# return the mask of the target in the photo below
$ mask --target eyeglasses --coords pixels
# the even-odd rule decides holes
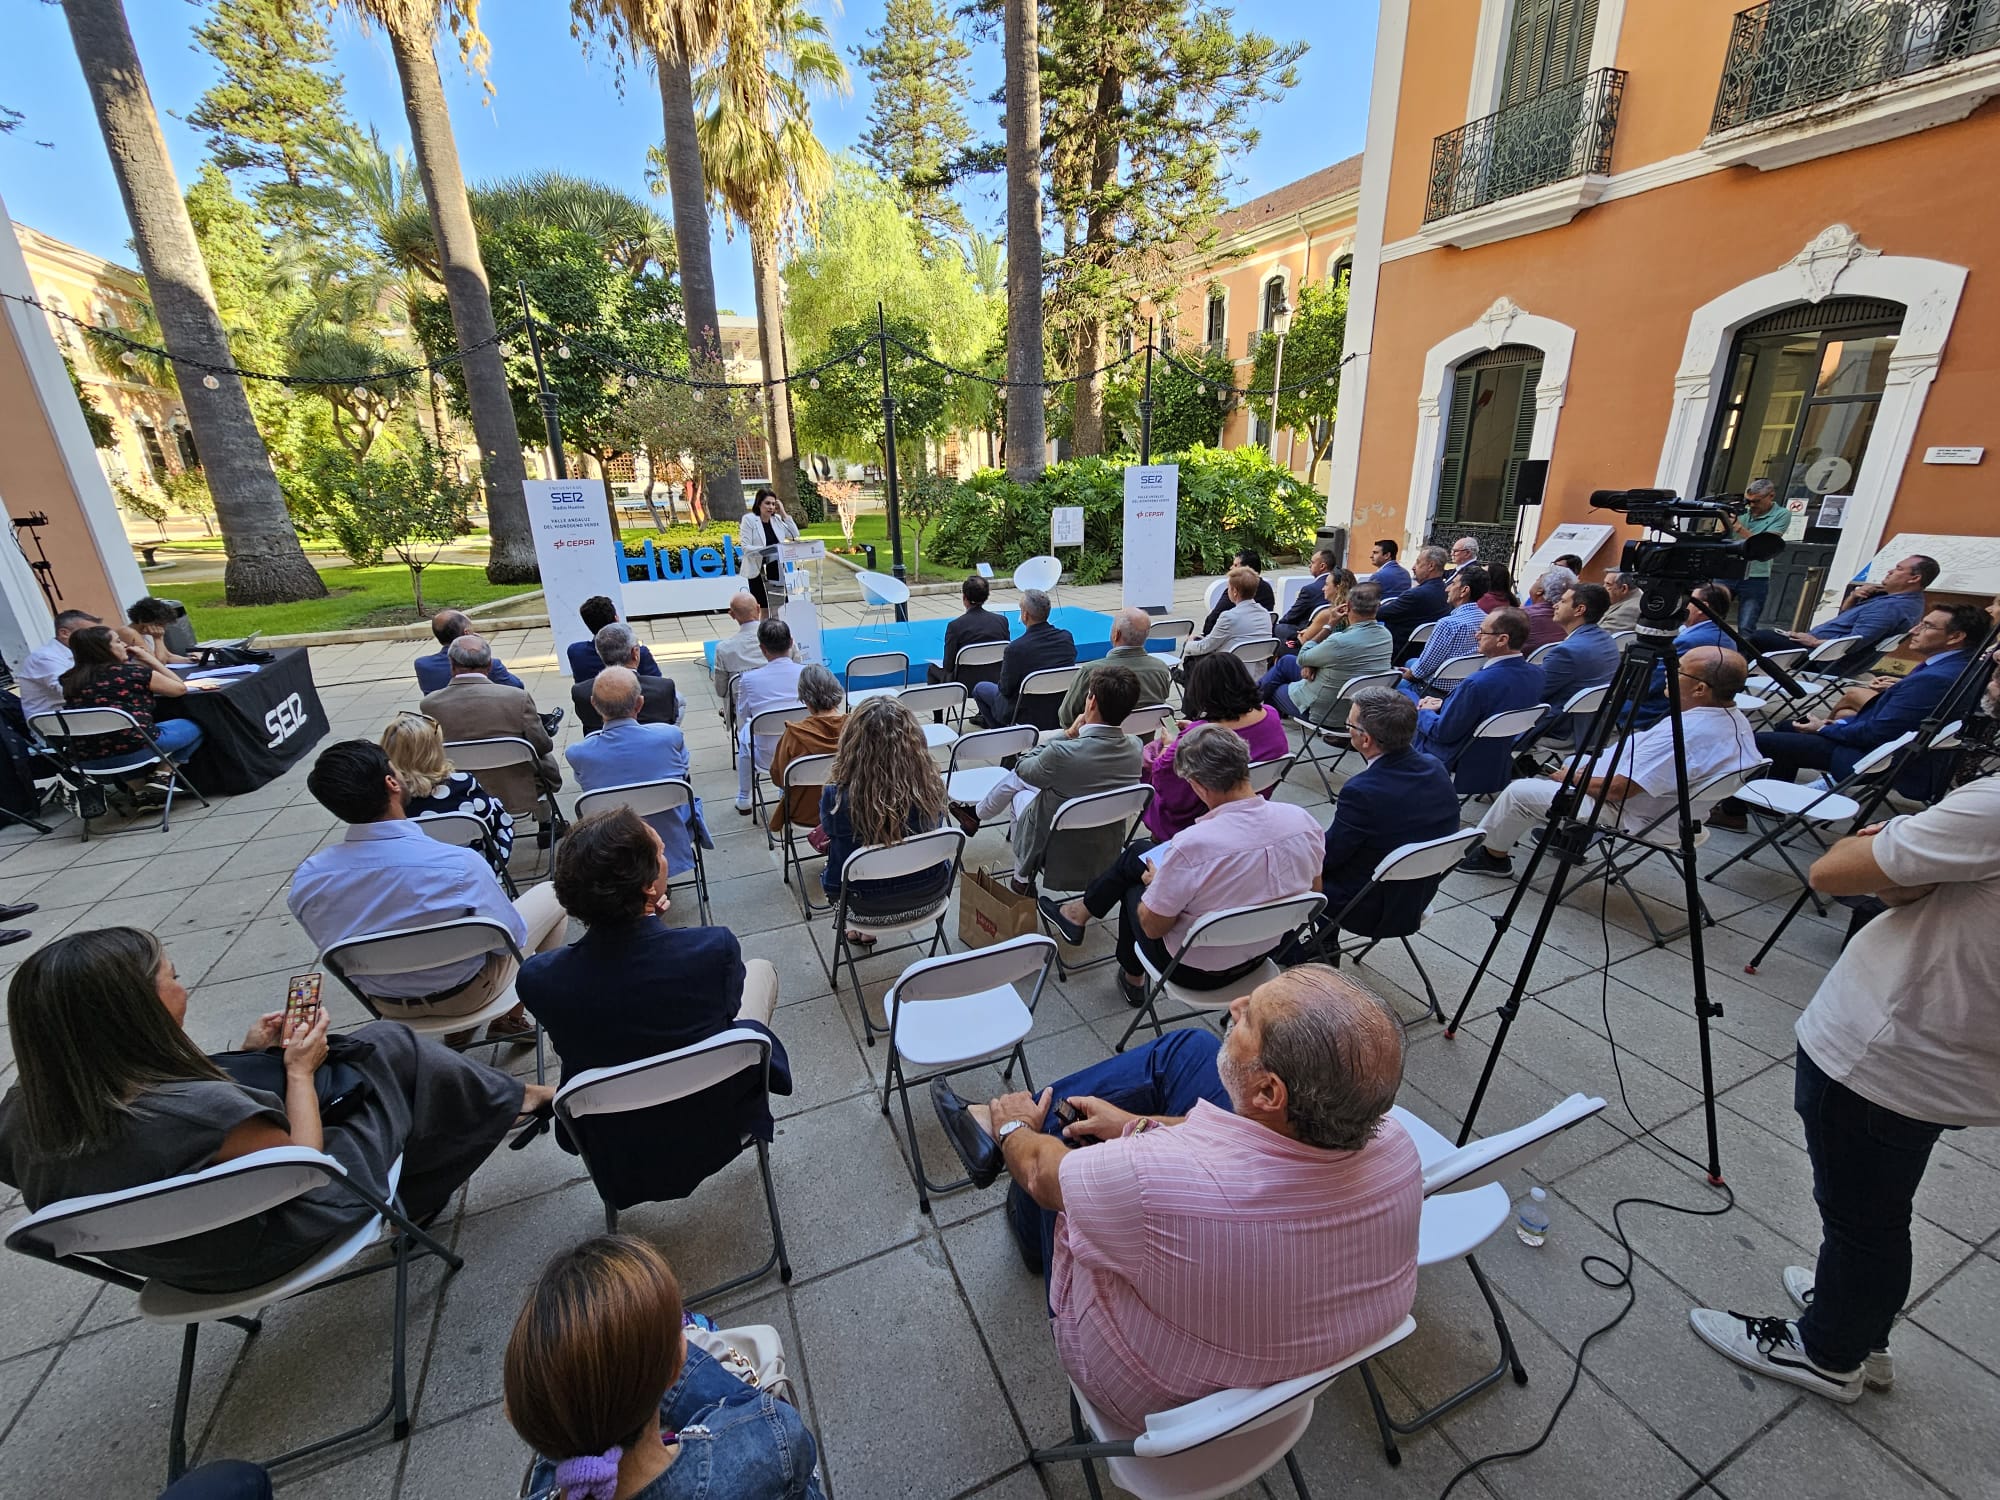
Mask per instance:
[[[428,715],[415,710],[402,709],[398,711],[396,717],[400,720],[409,720],[433,726],[442,729],[441,722]]]
[[[1476,635],[1483,637],[1500,637],[1506,634],[1504,630],[1489,629],[1481,627],[1476,631]]]

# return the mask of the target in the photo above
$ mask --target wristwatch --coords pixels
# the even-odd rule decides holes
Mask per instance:
[[[1011,1119],[1002,1124],[995,1133],[996,1142],[1003,1143],[1008,1136],[1015,1131],[1025,1127],[1026,1122],[1019,1119]]]

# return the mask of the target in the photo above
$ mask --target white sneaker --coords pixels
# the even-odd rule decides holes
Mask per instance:
[[[1715,1309],[1697,1308],[1690,1311],[1690,1323],[1700,1338],[1726,1357],[1761,1374],[1797,1385],[1845,1405],[1857,1401],[1863,1393],[1863,1374],[1860,1366],[1848,1372],[1829,1371],[1806,1356],[1794,1321],[1776,1317],[1756,1317]]]
[[[1869,1352],[1863,1364],[1864,1383],[1870,1390],[1887,1391],[1893,1387],[1894,1379],[1893,1354],[1887,1347]],[[1816,1276],[1812,1270],[1798,1266],[1787,1266],[1783,1275],[1786,1291],[1802,1311],[1811,1303]]]

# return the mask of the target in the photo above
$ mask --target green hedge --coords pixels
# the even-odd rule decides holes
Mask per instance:
[[[650,528],[623,528],[620,533],[623,550],[628,557],[642,557],[646,541],[653,541],[656,550],[670,551],[705,546],[721,547],[724,537],[734,538],[739,535],[736,527],[711,522],[672,525],[657,531]]]
[[[959,486],[931,537],[927,551],[940,563],[966,568],[986,560],[1003,576],[1027,558],[1048,553],[1051,509],[1079,505],[1085,512],[1085,545],[1079,550],[1064,549],[1063,558],[1072,578],[1081,585],[1100,582],[1121,564],[1124,460],[1086,459],[1053,464],[1031,485],[1016,484],[997,471],[983,471]],[[1180,465],[1176,565],[1179,575],[1220,573],[1237,547],[1252,546],[1266,556],[1309,551],[1324,517],[1324,499],[1257,448],[1218,449],[1199,447],[1160,460]]]

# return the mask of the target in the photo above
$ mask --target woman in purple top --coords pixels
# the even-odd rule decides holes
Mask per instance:
[[[1228,651],[1197,657],[1189,667],[1183,705],[1188,717],[1180,723],[1180,735],[1204,722],[1229,728],[1247,743],[1252,763],[1284,757],[1290,749],[1279,710],[1264,704],[1251,674],[1240,658]],[[1207,810],[1194,791],[1173,769],[1173,753],[1179,737],[1170,738],[1164,725],[1144,750],[1144,774],[1154,789],[1154,797],[1145,815],[1145,824],[1156,840],[1166,841],[1198,819]]]

